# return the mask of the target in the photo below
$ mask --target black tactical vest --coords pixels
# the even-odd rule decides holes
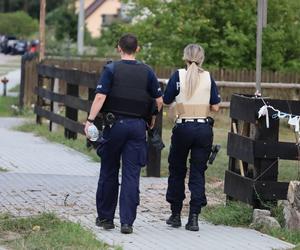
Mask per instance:
[[[113,80],[112,87],[110,92],[107,96],[104,104],[101,110],[103,112],[111,112],[118,115],[122,115],[134,117],[139,117],[147,119],[151,114],[153,108],[154,100],[147,91],[148,78],[148,74],[149,70],[146,65],[141,63],[133,64],[128,64],[120,62],[114,62],[114,67]]]

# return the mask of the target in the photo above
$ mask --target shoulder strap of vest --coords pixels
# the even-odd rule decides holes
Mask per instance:
[[[140,61],[136,60],[137,64],[145,64]]]
[[[105,65],[103,66],[108,68],[113,72],[116,65],[121,63],[121,61],[111,61],[109,62]]]
[[[186,70],[184,69],[178,69],[179,75],[179,82],[182,83],[185,79],[186,74]]]

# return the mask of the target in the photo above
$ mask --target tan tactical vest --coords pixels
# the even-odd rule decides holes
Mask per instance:
[[[185,91],[186,91],[185,85],[186,71],[185,69],[179,69],[180,93],[175,99],[176,103],[175,107],[176,113],[177,118],[182,118],[186,119],[195,118],[205,118],[209,115],[210,107],[209,101],[210,103],[211,84],[211,80],[209,72],[205,71],[200,74],[199,80],[199,84],[194,93],[192,97],[188,100],[186,100],[186,95]]]

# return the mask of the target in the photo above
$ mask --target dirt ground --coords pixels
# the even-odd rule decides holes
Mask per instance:
[[[140,203],[141,211],[144,212],[150,212],[149,207],[151,210],[151,214],[155,214],[155,217],[159,218],[164,221],[166,217],[170,212],[170,208],[169,204],[165,201],[165,197],[167,188],[167,181],[165,181],[158,184],[156,183],[151,183],[144,185],[142,192],[141,190],[140,199],[141,199]],[[225,199],[226,195],[223,192],[223,188],[224,184],[223,180],[215,179],[206,184],[206,193],[208,204],[208,206],[212,206],[225,203]],[[186,181],[186,199],[184,200],[184,204],[182,214],[183,216],[188,215],[189,208],[190,194],[187,183],[187,178]],[[149,206],[149,203],[151,203],[154,205]]]

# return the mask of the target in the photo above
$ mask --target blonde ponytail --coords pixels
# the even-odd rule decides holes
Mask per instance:
[[[186,90],[186,99],[190,99],[193,95],[198,86],[199,82],[199,74],[204,71],[201,67],[204,60],[204,51],[202,47],[196,44],[190,44],[185,47],[183,59],[186,61],[187,65],[187,70],[185,82]]]

